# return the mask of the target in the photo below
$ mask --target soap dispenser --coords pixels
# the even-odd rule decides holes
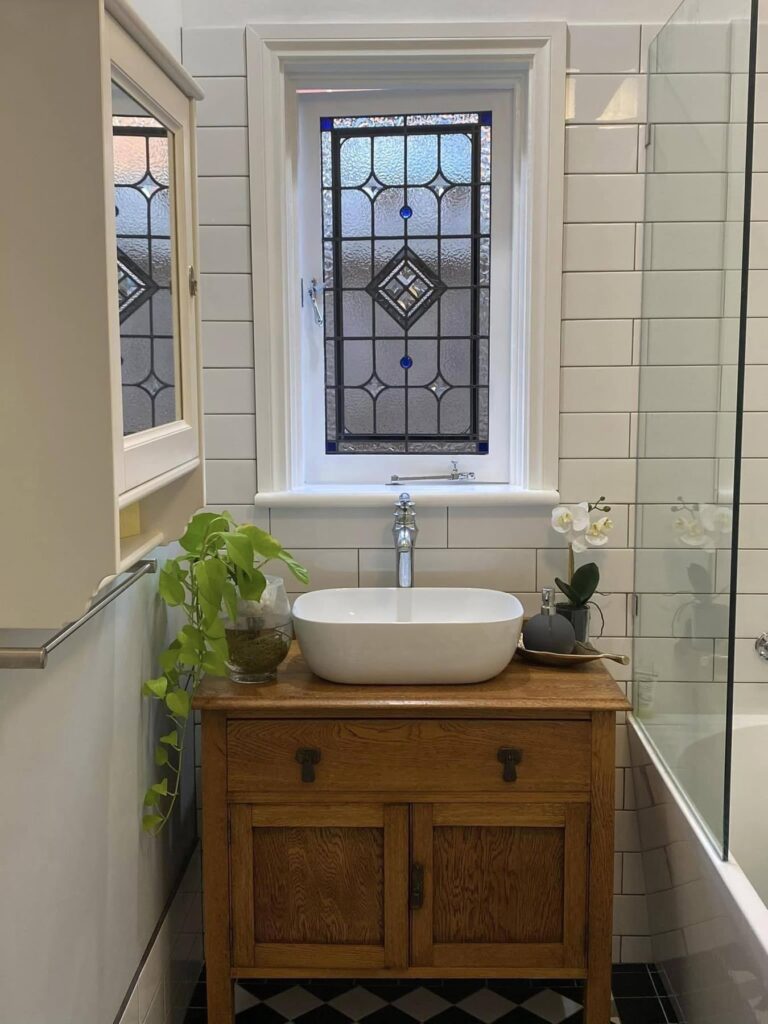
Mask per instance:
[[[542,589],[542,604],[540,614],[534,616],[524,625],[522,634],[525,648],[530,651],[566,654],[572,653],[576,643],[574,628],[566,618],[556,613],[554,588],[547,587]]]

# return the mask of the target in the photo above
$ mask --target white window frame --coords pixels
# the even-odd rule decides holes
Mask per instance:
[[[380,504],[392,501],[392,488],[382,484],[306,484],[302,471],[299,343],[302,311],[297,298],[300,259],[296,209],[298,114],[296,87],[307,88],[308,74],[319,87],[357,69],[362,89],[381,66],[397,70],[401,81],[419,78],[429,86],[442,74],[476,89],[493,74],[519,77],[526,87],[516,89],[516,140],[523,140],[514,247],[516,257],[518,341],[511,349],[511,373],[518,385],[517,400],[510,412],[510,472],[505,483],[413,485],[421,503],[546,503],[557,499],[566,42],[565,23],[378,24],[248,25],[246,37],[248,87],[253,279],[258,492],[257,505]],[[401,459],[402,475],[416,456]]]

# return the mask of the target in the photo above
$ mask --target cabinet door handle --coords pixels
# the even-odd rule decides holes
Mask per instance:
[[[321,750],[314,748],[300,748],[296,751],[295,760],[301,765],[301,779],[302,783],[313,783],[315,780],[315,773],[314,766],[320,762],[321,758]]]
[[[411,868],[411,877],[410,884],[409,905],[411,909],[419,909],[423,906],[424,894],[424,867],[420,864],[413,864]]]
[[[504,782],[515,782],[517,778],[516,766],[522,761],[522,750],[509,747],[500,747],[497,753],[497,759],[503,766],[502,778]]]

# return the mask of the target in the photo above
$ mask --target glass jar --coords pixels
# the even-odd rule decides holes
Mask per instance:
[[[292,617],[284,583],[281,578],[267,575],[265,589],[259,601],[239,600],[237,608],[237,616],[235,620],[224,618],[224,626],[228,649],[227,668],[232,680],[245,683],[270,681],[275,678],[277,668],[287,656],[293,636]]]

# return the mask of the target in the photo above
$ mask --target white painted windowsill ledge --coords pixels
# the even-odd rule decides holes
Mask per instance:
[[[284,508],[289,507],[387,507],[392,505],[402,491],[407,491],[418,505],[423,507],[452,506],[499,506],[506,505],[550,507],[560,502],[559,493],[555,490],[531,490],[500,484],[435,484],[404,481],[385,485],[333,485],[296,488],[292,490],[257,493],[254,497],[256,507]]]

